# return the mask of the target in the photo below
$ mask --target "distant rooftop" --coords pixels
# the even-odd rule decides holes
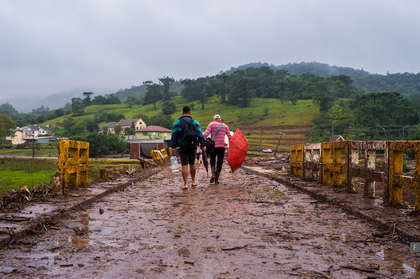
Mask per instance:
[[[170,133],[173,131],[168,129],[167,129],[163,127],[157,126],[148,126],[148,127],[137,130],[134,132],[163,132]]]

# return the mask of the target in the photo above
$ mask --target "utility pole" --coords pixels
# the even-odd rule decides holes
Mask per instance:
[[[261,144],[262,140],[263,130],[261,130],[261,135],[260,140],[259,151],[261,151]]]
[[[283,133],[284,135],[284,129],[283,132],[280,133],[280,137],[277,144],[274,154],[275,159],[277,156],[277,149],[281,140]]]
[[[332,132],[331,136],[335,135],[334,134],[334,120],[332,123]]]

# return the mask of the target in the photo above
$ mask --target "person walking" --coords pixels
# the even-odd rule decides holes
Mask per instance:
[[[192,119],[191,114],[191,108],[188,106],[184,106],[182,112],[182,116],[175,122],[172,133],[171,140],[171,146],[175,153],[178,153],[180,158],[182,171],[182,175],[184,184],[182,189],[188,189],[188,164],[190,167],[191,183],[191,187],[194,188],[198,186],[195,180],[196,172],[196,167],[195,162],[197,146],[200,142],[205,152],[205,148],[206,149],[201,127],[197,121]]]
[[[220,115],[214,115],[214,120],[208,126],[203,135],[204,138],[207,138],[210,134],[214,141],[215,146],[214,150],[209,154],[210,158],[210,164],[212,175],[209,183],[215,182],[215,184],[219,184],[219,178],[222,168],[226,146],[225,141],[225,135],[228,136],[229,140],[231,139],[231,135],[228,126],[222,122]],[[216,165],[216,156],[217,158],[217,168]]]

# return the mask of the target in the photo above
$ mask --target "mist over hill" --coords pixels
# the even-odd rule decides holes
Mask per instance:
[[[346,75],[353,79],[352,86],[367,93],[374,92],[386,92],[395,91],[400,93],[407,97],[411,98],[420,93],[420,73],[411,73],[407,72],[401,73],[387,73],[387,75],[382,75],[368,72],[362,69],[356,69],[349,67],[331,66],[325,63],[313,62],[290,63],[277,66],[273,64],[255,62],[253,63],[249,63],[235,68],[233,67],[224,73],[232,73],[238,70],[245,70],[250,67],[258,68],[262,66],[269,67],[273,70],[287,70],[290,74],[298,76],[304,73],[311,73],[325,78],[328,77],[342,75]]]
[[[350,67],[332,66],[325,63],[313,62],[290,63],[282,65],[277,65],[259,62],[254,62],[236,67],[232,67],[228,70],[219,72],[230,74],[239,70],[245,70],[250,67],[257,68],[264,66],[269,67],[273,70],[286,70],[292,75],[298,76],[304,73],[311,73],[325,78],[333,76],[346,75],[353,79],[352,86],[366,93],[373,92],[395,91],[400,93],[407,97],[413,97],[420,93],[420,73],[389,73],[386,75],[382,75],[368,72],[363,69],[355,69]],[[29,112],[42,106],[47,107],[52,110],[61,107],[70,102],[72,98],[77,97],[82,98],[82,93],[86,91],[92,91],[87,89],[75,89],[67,92],[57,92],[45,98],[38,98],[35,96],[30,96],[26,98],[14,98],[12,94],[0,97],[0,104],[7,102],[11,104],[20,112]],[[146,90],[144,85],[134,85],[129,88],[121,89],[115,92],[93,92],[96,96],[114,94],[123,102],[129,97],[140,98],[145,95]],[[180,81],[176,81],[171,88],[172,91],[181,92],[183,86]]]

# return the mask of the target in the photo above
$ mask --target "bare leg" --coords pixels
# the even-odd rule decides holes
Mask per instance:
[[[187,189],[188,187],[188,165],[184,165],[186,166],[182,166],[182,175],[184,183],[184,184],[183,188]]]
[[[195,165],[190,165],[190,172],[192,181],[192,185],[196,185],[195,179],[196,173],[196,165],[194,164]]]

